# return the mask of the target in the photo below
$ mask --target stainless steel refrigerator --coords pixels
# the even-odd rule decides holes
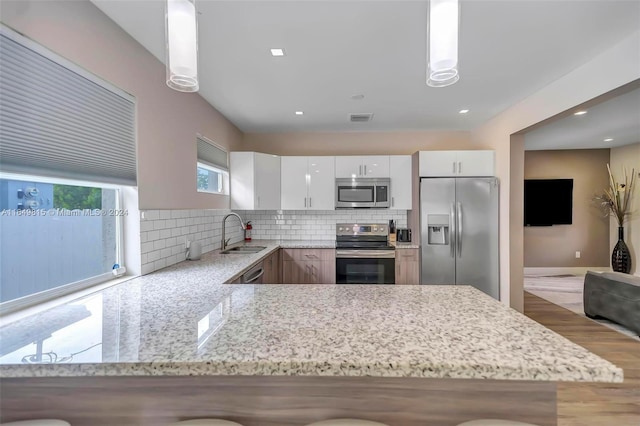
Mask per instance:
[[[497,178],[422,178],[420,184],[421,264],[421,284],[465,284],[473,286],[499,300],[499,271],[498,242],[499,187]]]

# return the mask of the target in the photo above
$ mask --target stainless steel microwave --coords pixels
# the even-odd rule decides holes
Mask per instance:
[[[336,209],[347,208],[390,208],[390,178],[341,178],[336,180]]]

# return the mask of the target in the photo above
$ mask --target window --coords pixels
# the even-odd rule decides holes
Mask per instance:
[[[199,162],[197,168],[197,189],[199,192],[224,193],[224,176],[226,172],[223,171]]]
[[[228,155],[226,151],[211,141],[199,135],[197,141],[197,153],[198,157],[197,166],[197,191],[221,194],[228,194]]]
[[[39,301],[114,278],[113,269],[122,264],[122,246],[121,223],[127,211],[122,209],[118,187],[13,175],[0,175],[0,253],[0,302],[4,308],[11,303],[21,305],[24,297],[35,296]]]
[[[124,271],[122,243],[123,220],[128,211],[122,209],[120,190],[136,184],[135,98],[101,79],[5,26],[0,24],[0,93],[0,216],[0,312],[6,313],[115,278],[112,269],[117,268],[118,275]]]

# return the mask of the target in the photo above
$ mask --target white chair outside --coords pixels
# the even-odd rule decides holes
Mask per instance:
[[[238,423],[226,420],[218,419],[195,419],[191,420],[187,420],[174,423],[170,426],[244,426]]]
[[[462,423],[457,426],[538,426],[533,424],[515,421],[508,420],[494,419],[478,419],[480,420],[475,420]]]
[[[68,422],[60,420],[52,419],[38,419],[36,420],[27,420],[4,423],[0,424],[0,426],[72,426]]]
[[[389,426],[382,423],[365,420],[357,419],[333,419],[331,420],[325,420],[309,424],[306,426]]]

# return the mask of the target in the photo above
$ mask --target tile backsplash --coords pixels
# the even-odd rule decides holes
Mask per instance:
[[[314,240],[335,240],[335,224],[340,223],[386,223],[390,220],[395,220],[398,227],[407,227],[407,212],[402,210],[375,210],[343,210],[311,211],[307,210],[295,211],[235,211],[246,221],[252,221],[252,239]]]
[[[140,228],[142,274],[146,274],[185,260],[186,248],[186,241],[200,241],[203,253],[220,248],[222,219],[231,210],[217,210],[195,209],[193,210],[149,210],[141,211]],[[243,240],[244,235],[236,217],[227,219],[226,238],[231,238],[230,244]]]
[[[232,210],[217,210],[195,209],[193,210],[141,210],[140,230],[142,275],[147,274],[185,260],[186,241],[200,241],[203,253],[220,248],[222,218]],[[391,219],[395,220],[398,227],[407,227],[407,211],[393,210],[345,210],[313,211],[304,210],[300,211],[236,211],[245,221],[252,221],[252,239],[315,240],[335,240],[335,223],[361,222],[366,223],[387,223]],[[227,220],[226,235],[231,244],[241,241],[244,236],[236,217]]]

